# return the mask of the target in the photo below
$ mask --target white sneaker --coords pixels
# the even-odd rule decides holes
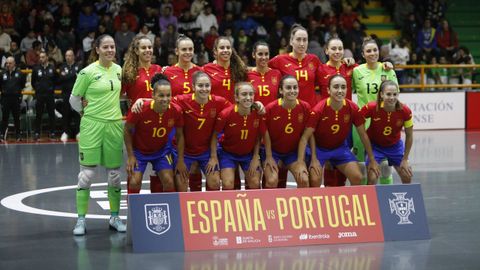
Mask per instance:
[[[62,118],[64,116],[62,114],[55,109],[54,112],[56,117],[58,118]]]
[[[77,220],[77,222],[73,230],[73,234],[76,236],[82,236],[86,234],[86,225],[85,218],[83,217],[79,217]]]
[[[111,230],[115,230],[122,233],[126,232],[126,226],[118,216],[111,216],[109,222],[109,226]]]
[[[77,133],[76,138],[77,141],[79,141],[80,137],[80,133],[81,132]]]
[[[62,133],[60,140],[63,142],[67,142],[68,140],[68,134],[64,132],[65,133]]]

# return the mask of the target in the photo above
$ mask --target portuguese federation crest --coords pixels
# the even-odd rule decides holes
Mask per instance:
[[[389,199],[389,201],[391,213],[395,213],[400,219],[400,220],[397,224],[403,225],[406,224],[414,224],[409,220],[409,216],[411,213],[411,211],[415,212],[413,198],[407,199],[409,198],[405,198],[406,193],[408,192],[401,192],[397,193],[392,193],[396,198],[392,200],[393,199]]]
[[[171,222],[170,221],[169,205],[165,203],[159,204],[144,204],[145,212],[145,216],[146,226],[149,231],[155,234],[160,235],[166,232],[170,229]]]

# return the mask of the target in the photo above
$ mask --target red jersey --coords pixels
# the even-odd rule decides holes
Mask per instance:
[[[184,126],[185,149],[185,153],[191,155],[199,155],[209,150],[210,148],[210,141],[213,131],[217,114],[221,112],[225,108],[232,104],[222,97],[211,95],[208,102],[202,106],[194,100],[194,94],[188,94],[186,95],[179,95],[174,98],[174,102],[179,105],[183,112]]]
[[[125,122],[135,125],[135,130],[132,138],[133,148],[144,154],[152,154],[158,151],[167,144],[169,135],[173,127],[183,127],[183,120],[181,108],[174,104],[170,104],[168,110],[161,114],[153,111],[154,101],[148,101],[144,103],[141,113],[135,113],[129,111]]]
[[[405,105],[401,103],[401,109],[392,112],[388,112],[383,109],[383,104],[381,104],[381,108],[377,110],[377,102],[370,102],[361,109],[360,112],[365,118],[371,118],[370,126],[367,130],[367,133],[371,141],[376,144],[382,146],[392,146],[400,140],[402,127],[408,128],[413,126],[412,113],[410,109]]]
[[[286,109],[282,107],[282,98],[269,103],[266,107],[266,124],[269,134],[271,140],[272,150],[279,153],[284,154],[296,151],[297,150],[299,141],[306,126],[311,110],[311,106],[306,102],[297,99],[297,105],[292,109]]]
[[[235,103],[234,94],[234,83],[231,77],[231,73],[230,68],[226,69],[220,65],[212,63],[208,63],[202,67],[205,73],[209,75],[211,82],[211,94],[218,96],[223,97],[232,103]]]
[[[273,101],[276,100],[278,92],[279,84],[282,76],[279,70],[274,69],[270,69],[264,74],[262,74],[256,70],[252,70],[247,73],[247,80],[251,82],[254,87],[255,93],[255,101],[260,101],[264,105],[268,104]]]
[[[215,126],[215,130],[219,133],[223,131],[222,137],[219,141],[225,151],[239,155],[245,155],[253,152],[258,136],[265,134],[265,122],[262,116],[261,116],[254,110],[249,115],[243,116],[239,114],[237,105],[232,105],[221,112],[217,118]]]
[[[195,65],[187,71],[177,65],[173,65],[165,68],[163,72],[168,78],[170,82],[172,91],[172,97],[183,94],[188,94],[192,93],[192,78],[193,74],[202,69]]]
[[[294,76],[297,80],[299,84],[299,99],[307,102],[313,107],[316,103],[315,92],[316,76],[317,70],[321,63],[317,56],[312,54],[308,54],[301,60],[296,59],[290,54],[285,54],[281,55],[278,55],[269,61],[269,67],[277,69],[284,75],[290,75]]]
[[[152,88],[150,82],[152,77],[156,74],[161,72],[162,68],[158,65],[152,64],[148,70],[144,68],[139,68],[137,77],[134,83],[122,84],[122,93],[126,94],[130,100],[132,104],[139,98],[152,98]]]
[[[331,101],[330,98],[321,101],[314,107],[307,123],[307,127],[314,128],[315,130],[314,134],[317,146],[321,148],[330,149],[336,148],[343,144],[351,130],[352,123],[357,126],[364,124],[365,120],[360,113],[357,105],[348,99],[344,99],[343,107],[339,111],[335,111],[330,105]]]
[[[359,65],[355,64],[350,67],[343,63],[338,69],[334,66],[330,65],[328,61],[326,64],[321,64],[317,72],[317,79],[320,90],[321,99],[329,98],[328,90],[327,90],[330,77],[337,74],[341,75],[346,79],[347,83],[347,93],[346,97],[351,100],[352,98],[352,78],[353,68]]]

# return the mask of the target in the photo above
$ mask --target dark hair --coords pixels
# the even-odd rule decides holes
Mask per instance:
[[[281,89],[283,89],[284,84],[285,80],[290,79],[294,79],[297,83],[298,85],[298,81],[297,80],[293,75],[290,75],[286,74],[288,75],[284,75],[281,79],[279,83],[279,90]],[[280,91],[278,91],[277,94],[277,98],[283,98],[283,94],[280,93]]]
[[[257,49],[258,46],[265,46],[270,49],[269,46],[269,45],[266,41],[262,40],[258,40],[260,41],[255,42],[253,46],[253,53],[255,53]]]
[[[105,38],[110,38],[113,40],[114,40],[112,36],[108,34],[103,34],[96,38],[92,44],[92,48],[88,59],[88,64],[90,64],[98,60],[98,55],[95,49],[95,48],[99,48],[101,43],[102,43]]]
[[[362,53],[364,49],[367,44],[373,44],[377,45],[378,49],[380,47],[376,41],[376,40],[371,37],[365,37],[364,39],[361,47],[362,51]]]
[[[343,42],[339,37],[333,36],[329,38],[326,43],[326,47],[324,48],[328,48],[330,44],[330,42],[334,40],[338,40],[343,43]]]
[[[255,89],[252,84],[251,82],[247,82],[241,81],[243,82],[238,82],[235,84],[234,91],[234,95],[237,96],[238,94],[238,92],[240,88],[241,87],[246,85],[249,86],[255,91]]]
[[[171,86],[171,84],[167,76],[161,73],[156,73],[151,79],[150,83],[153,89],[153,93],[157,92],[156,91],[157,86],[165,85],[170,86]]]
[[[188,40],[192,41],[193,44],[193,40],[189,37],[183,34],[179,34],[177,40],[176,38],[176,42],[175,44],[177,49],[178,47],[180,42],[184,40]]]
[[[343,78],[346,82],[346,78],[342,75],[340,74],[336,74],[332,76],[329,78],[328,85],[329,88],[332,80],[338,77]]]
[[[377,112],[380,108],[381,103],[383,100],[381,97],[381,95],[387,86],[394,86],[396,87],[398,92],[399,92],[399,87],[397,83],[391,80],[386,80],[382,82],[380,86],[380,91],[378,91],[377,96],[377,104],[376,106]],[[401,109],[401,104],[397,99],[397,103],[395,105],[395,109],[397,110]]]
[[[231,79],[235,82],[246,81],[247,73],[247,67],[235,50],[232,45],[230,39],[224,36],[220,36],[215,40],[213,49],[215,53],[217,51],[217,47],[221,39],[222,40],[226,40],[230,43],[231,47],[232,53],[230,61],[231,75]]]

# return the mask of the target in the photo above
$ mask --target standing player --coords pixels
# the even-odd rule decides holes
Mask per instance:
[[[308,42],[308,34],[306,29],[300,25],[294,24],[292,27],[290,34],[290,44],[292,47],[292,52],[288,54],[277,55],[269,61],[269,67],[279,70],[283,75],[292,75],[297,79],[300,91],[299,95],[299,99],[308,102],[313,107],[316,103],[315,87],[317,70],[321,63],[317,56],[311,54],[307,54]]]
[[[391,80],[398,83],[394,70],[385,70],[380,62],[378,62],[379,56],[379,49],[377,43],[372,38],[366,38],[362,45],[362,55],[366,61],[366,63],[358,66],[353,70],[352,81],[352,87],[357,94],[358,99],[357,103],[359,107],[362,107],[371,101],[375,101],[382,81]],[[366,181],[367,174],[365,171],[365,166],[364,162],[365,155],[365,151],[357,133],[354,130],[353,135],[353,150],[360,162],[364,177],[364,184]],[[384,184],[393,183],[392,170],[386,162],[381,162],[381,173],[380,182]],[[365,125],[367,129],[370,123],[368,120]]]
[[[106,168],[108,179],[108,197],[110,204],[111,217],[109,222],[110,228],[120,232],[125,232],[126,228],[119,216],[121,189],[120,173],[123,157],[123,135],[122,114],[120,108],[121,76],[122,70],[120,66],[114,63],[116,50],[114,39],[108,35],[101,35],[94,42],[92,51],[89,60],[89,65],[80,71],[73,88],[70,103],[73,109],[83,115],[81,120],[80,129],[79,151],[80,169],[78,176],[78,188],[76,192],[76,196],[78,219],[73,231],[73,235],[84,235],[86,231],[85,218],[88,208],[88,203],[90,195],[90,187],[92,182],[96,177],[96,166],[100,165]],[[86,106],[82,106],[82,101]]]
[[[294,176],[298,176],[301,168],[295,161],[297,160],[297,149],[302,133],[306,126],[311,109],[310,105],[306,102],[298,99],[299,88],[297,80],[292,75],[286,75],[280,81],[280,86],[279,91],[281,98],[270,103],[266,107],[266,122],[267,130],[264,138],[265,148],[264,166],[265,182],[265,188],[275,188],[279,185],[278,174],[278,164],[281,160],[284,168],[290,170]],[[307,175],[303,175],[302,178],[295,179],[298,187],[309,187]]]
[[[213,53],[215,58],[215,62],[204,65],[203,68],[204,72],[210,76],[212,85],[211,84],[212,94],[214,95],[226,98],[229,102],[233,103],[235,102],[234,95],[234,85],[236,82],[245,81],[247,77],[247,68],[233,47],[230,41],[227,37],[221,36],[215,40],[214,44]]]
[[[316,142],[316,156],[318,160],[312,155],[312,164],[310,170],[314,169],[322,172],[321,168],[315,168],[319,162],[322,168],[328,160],[332,165],[337,167],[349,180],[352,186],[361,184],[362,175],[356,159],[350,150],[346,140],[353,123],[356,127],[362,142],[364,144],[369,157],[372,161],[369,165],[369,172],[378,175],[379,171],[378,165],[373,158],[372,148],[364,127],[365,120],[358,110],[358,106],[351,101],[345,98],[347,90],[347,83],[344,77],[340,75],[335,75],[330,78],[328,90],[331,97],[323,100],[314,107],[311,114],[305,130],[301,138],[298,149],[298,161],[303,167],[302,175],[308,172],[307,171],[304,161],[305,150],[308,138],[313,135]]]
[[[194,45],[192,40],[188,37],[184,35],[179,35],[176,44],[175,53],[178,57],[178,61],[175,65],[166,67],[163,72],[168,78],[171,84],[172,92],[173,97],[183,94],[188,94],[192,93],[192,78],[193,74],[202,69],[191,62],[194,54]],[[202,175],[198,167],[195,167],[190,175],[189,186],[190,184],[190,191],[201,191],[202,179]]]
[[[178,147],[184,148],[183,129],[183,116],[180,108],[174,104],[170,104],[171,98],[171,87],[167,77],[161,74],[156,74],[152,79],[151,83],[153,87],[153,100],[145,102],[140,113],[134,113],[130,111],[127,117],[124,132],[125,143],[128,155],[127,172],[131,178],[128,184],[130,191],[138,193],[141,188],[143,174],[148,163],[151,163],[153,169],[161,180],[163,188],[163,192],[175,192],[173,169],[173,160],[168,142],[170,132],[176,127],[176,132]]]
[[[402,183],[406,184],[411,182],[412,174],[412,170],[409,164],[408,159],[413,142],[413,127],[412,112],[406,105],[401,103],[398,99],[399,91],[397,83],[393,81],[387,80],[381,83],[376,102],[370,102],[366,105],[360,111],[365,118],[371,118],[372,122],[367,130],[367,133],[372,143],[374,157],[377,162],[381,162],[384,158],[388,160],[389,165],[393,165],[395,169],[400,176]],[[372,173],[368,173],[368,184],[376,184],[378,177]],[[403,126],[405,129],[406,138],[404,147],[401,137],[401,131]],[[368,167],[369,161],[367,157],[366,163]]]
[[[134,37],[125,55],[125,62],[123,66],[123,71],[122,92],[126,94],[131,104],[141,98],[152,98],[152,88],[150,83],[151,79],[155,74],[160,73],[162,68],[158,65],[152,63],[153,49],[153,45],[150,39],[145,36]],[[156,174],[150,175],[150,189],[151,193],[160,192],[163,190],[162,183]],[[128,189],[128,193],[138,193],[139,191],[129,189],[134,186],[127,183]],[[126,182],[129,182],[130,177],[128,177]]]
[[[211,82],[209,76],[202,71],[198,71],[193,75],[192,82],[192,89],[194,93],[176,96],[173,101],[183,110],[184,124],[185,150],[178,148],[177,156],[176,160],[178,168],[185,168],[189,171],[192,163],[197,162],[206,176],[207,186],[207,190],[220,190],[220,175],[218,169],[210,162],[210,144],[216,117],[223,109],[231,105],[225,98],[213,95],[211,95]],[[187,191],[189,186],[187,173],[178,173],[175,177],[177,191],[183,192]]]
[[[253,86],[255,90],[255,100],[262,102],[265,106],[271,102],[276,100],[278,91],[279,83],[282,77],[280,71],[268,67],[268,62],[270,58],[269,45],[263,41],[259,41],[254,44],[253,49],[252,55],[255,60],[256,66],[250,70],[247,74],[247,79]]]
[[[215,125],[215,130],[212,137],[211,148],[211,159],[214,163],[213,166],[218,166],[219,159],[220,163],[222,186],[222,190],[230,190],[234,189],[235,170],[239,164],[245,175],[245,180],[248,185],[249,189],[259,189],[261,186],[260,181],[261,177],[260,160],[259,152],[261,137],[265,132],[265,123],[263,117],[259,115],[257,111],[251,109],[254,102],[254,88],[249,82],[238,82],[235,86],[235,94],[236,104],[224,109],[218,116]],[[219,140],[218,159],[217,157],[217,134],[223,132],[222,136]]]

